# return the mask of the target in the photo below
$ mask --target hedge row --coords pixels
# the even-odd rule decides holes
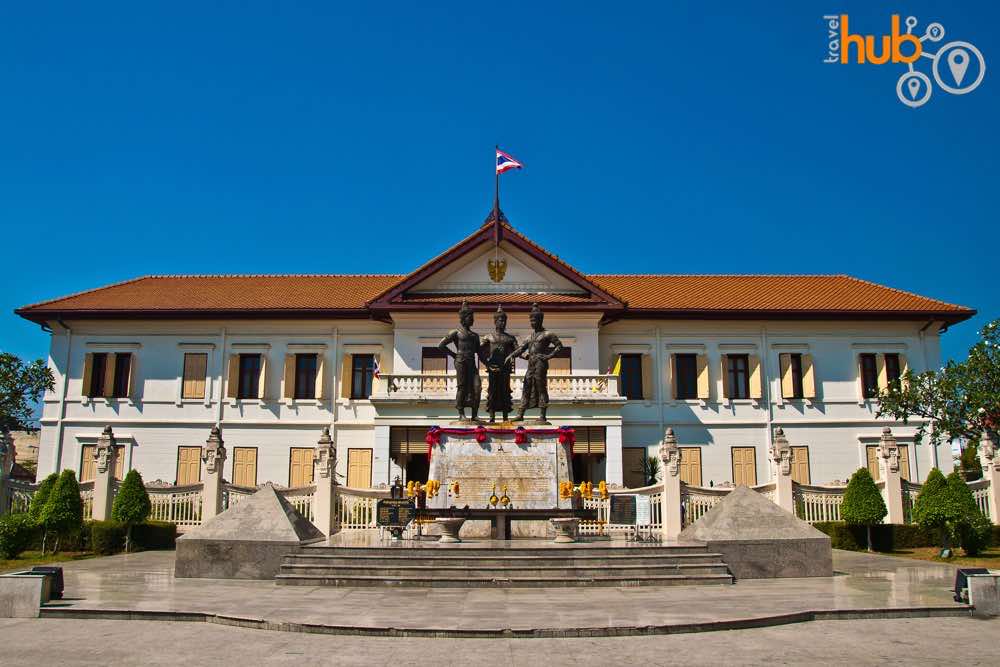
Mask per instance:
[[[938,546],[938,536],[932,531],[923,530],[918,524],[879,524],[872,527],[872,546],[875,551],[888,552],[912,548]],[[862,551],[866,550],[867,539],[865,526],[849,525],[843,522],[819,522],[811,525],[831,537],[831,547],[839,549]],[[1000,545],[1000,526],[993,525],[991,544]]]
[[[115,521],[86,521],[80,531],[60,538],[60,551],[91,551],[106,555],[123,551],[125,545],[126,525]],[[12,559],[23,550],[40,550],[42,545],[41,529],[25,514],[14,514],[0,518],[0,554],[14,554],[3,556]],[[176,524],[163,522],[147,522],[133,526],[131,550],[174,549],[177,533]],[[54,542],[50,537],[49,546]]]

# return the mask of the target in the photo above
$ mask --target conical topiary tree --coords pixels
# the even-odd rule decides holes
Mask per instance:
[[[983,514],[976,503],[973,493],[962,476],[957,472],[952,472],[947,478],[947,485],[957,508],[960,513],[954,522],[951,537],[959,542],[967,556],[976,556],[989,544],[991,536],[991,526],[989,521]]]
[[[48,530],[42,521],[43,510],[47,502],[53,488],[58,480],[58,473],[50,473],[41,483],[33,495],[31,501],[29,508],[29,517],[34,523],[42,528],[42,553],[45,554]]]
[[[955,532],[955,523],[961,515],[961,507],[942,472],[937,468],[932,468],[928,475],[914,504],[912,515],[914,521],[927,531],[937,533],[939,545],[942,549],[950,549]]]
[[[133,469],[127,473],[114,500],[112,508],[112,519],[126,524],[126,551],[130,550],[132,527],[136,524],[144,522],[150,514],[151,508],[151,502],[139,472]]]
[[[880,492],[867,468],[859,468],[852,476],[846,489],[841,507],[841,517],[849,525],[864,525],[867,529],[867,550],[872,552],[871,527],[882,522],[887,513],[887,508]]]
[[[56,533],[57,539],[54,551],[58,551],[60,538],[78,531],[82,528],[83,514],[83,506],[79,488],[74,471],[67,469],[61,473],[51,492],[41,513],[41,522],[46,530],[51,530]]]

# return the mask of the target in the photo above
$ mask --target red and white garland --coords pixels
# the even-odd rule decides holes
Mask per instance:
[[[490,435],[506,435],[513,434],[515,444],[522,445],[527,443],[530,436],[558,436],[558,443],[570,448],[575,442],[575,431],[572,427],[564,426],[553,428],[527,428],[520,426],[512,429],[508,428],[497,428],[480,425],[473,428],[442,428],[434,425],[430,428],[425,438],[427,445],[427,457],[429,462],[431,458],[433,447],[441,444],[441,435],[466,436],[472,435],[478,443],[482,444],[488,440]]]

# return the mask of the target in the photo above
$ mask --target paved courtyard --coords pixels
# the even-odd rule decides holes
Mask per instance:
[[[833,559],[838,576],[826,578],[739,581],[737,585],[617,588],[499,589],[426,589],[285,587],[269,582],[173,578],[173,552],[144,552],[65,564],[66,599],[52,604],[55,613],[103,611],[200,613],[224,616],[231,622],[264,621],[272,625],[289,624],[321,626],[341,632],[361,629],[376,632],[392,629],[425,632],[467,632],[500,633],[506,630],[544,635],[579,629],[602,631],[655,627],[664,629],[691,624],[727,623],[806,612],[842,610],[933,610],[937,613],[967,614],[950,599],[955,567],[893,557],[836,551]]]
[[[776,665],[787,664],[876,664],[937,665],[941,664],[996,665],[995,638],[1000,636],[1000,620],[985,621],[968,618],[929,618],[919,619],[820,621],[802,625],[667,636],[610,638],[538,639],[439,639],[332,636],[250,630],[200,623],[102,620],[0,619],[4,665],[257,665],[463,665],[468,664],[513,666],[716,664]]]

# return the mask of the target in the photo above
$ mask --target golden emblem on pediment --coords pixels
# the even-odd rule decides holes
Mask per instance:
[[[498,283],[502,281],[505,275],[507,268],[507,264],[506,260],[501,258],[502,259],[488,260],[488,271],[490,279],[494,282]]]

